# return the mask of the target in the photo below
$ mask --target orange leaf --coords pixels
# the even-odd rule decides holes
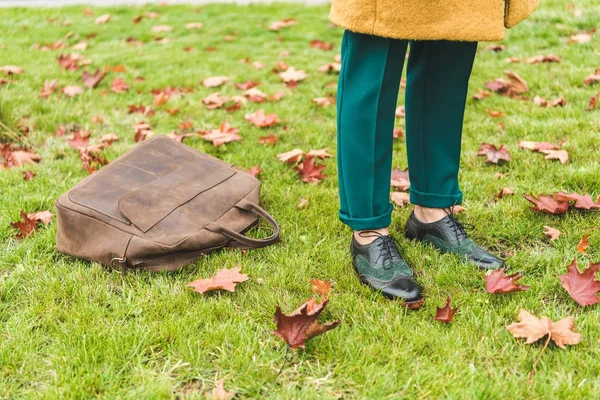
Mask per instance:
[[[583,254],[588,255],[587,250],[589,246],[589,235],[586,235],[582,237],[577,247],[577,251]]]
[[[562,233],[562,232],[557,229],[547,226],[543,226],[545,229],[544,235],[548,237],[552,240],[557,240]]]
[[[581,335],[572,331],[574,327],[574,317],[568,317],[555,323],[547,317],[543,316],[539,319],[534,316],[525,310],[521,308],[518,318],[519,322],[510,324],[506,329],[512,333],[514,337],[526,338],[526,344],[530,344],[535,342],[543,337],[547,335],[560,347],[564,349],[566,344],[573,345],[579,343],[581,339]]]
[[[312,292],[319,294],[323,296],[327,296],[331,290],[332,286],[330,281],[325,281],[317,279],[313,279],[309,282],[312,284],[311,289]]]
[[[242,268],[238,267],[230,269],[224,268],[217,273],[214,277],[210,278],[196,280],[188,284],[189,287],[193,287],[196,292],[203,293],[209,291],[221,289],[234,292],[237,284],[248,280],[247,274],[242,274],[238,271]]]

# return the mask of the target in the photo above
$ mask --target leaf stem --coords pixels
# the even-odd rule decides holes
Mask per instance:
[[[532,369],[529,374],[528,382],[530,385],[534,372],[535,374],[536,367],[544,351],[547,347],[551,339],[551,335],[552,334],[548,333],[548,338],[539,354],[534,363]]]

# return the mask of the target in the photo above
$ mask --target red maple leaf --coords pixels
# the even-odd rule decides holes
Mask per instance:
[[[600,298],[597,296],[600,291],[600,281],[595,280],[596,275],[600,267],[600,263],[590,263],[588,268],[582,273],[579,273],[577,266],[577,261],[575,258],[572,263],[568,266],[568,273],[559,277],[561,281],[561,285],[565,288],[571,297],[581,306],[592,305],[600,302]]]
[[[290,348],[304,348],[307,341],[332,329],[338,326],[341,321],[334,321],[324,324],[319,324],[318,319],[328,302],[327,298],[321,303],[316,303],[314,298],[312,298],[288,315],[283,314],[279,306],[276,307],[274,318],[276,325],[276,330],[271,332],[285,341]]]
[[[248,280],[248,274],[240,274],[241,267],[235,267],[231,269],[224,268],[217,273],[214,277],[210,278],[196,280],[188,284],[189,287],[193,287],[196,292],[204,293],[208,291],[221,289],[234,292],[237,284]]]
[[[510,275],[504,275],[504,268],[492,272],[488,275],[484,275],[487,293],[501,294],[499,293],[507,293],[528,290],[530,287],[521,284],[516,282],[524,275],[518,273],[514,273]]]
[[[106,74],[102,73],[100,69],[97,69],[95,73],[93,74],[89,74],[86,69],[83,71],[82,76],[83,83],[90,88],[94,88],[97,87],[100,82],[104,79],[105,75]]]
[[[448,323],[452,322],[454,316],[458,309],[459,308],[451,308],[451,300],[450,296],[448,296],[444,307],[436,307],[436,316],[433,318],[444,323]]]
[[[477,155],[486,157],[486,162],[491,163],[497,164],[501,161],[510,161],[510,155],[508,151],[504,145],[501,145],[498,149],[494,144],[480,143],[480,149]]]
[[[310,183],[318,183],[327,176],[321,173],[325,167],[325,165],[315,165],[315,160],[313,156],[307,156],[305,160],[299,165],[295,167],[303,182]]]

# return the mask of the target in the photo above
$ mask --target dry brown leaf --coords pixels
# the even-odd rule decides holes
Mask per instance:
[[[200,293],[204,293],[208,291],[217,290],[226,290],[234,293],[237,284],[248,280],[248,274],[240,274],[241,267],[235,267],[230,269],[224,268],[218,272],[213,278],[200,279],[192,282],[187,285],[194,288],[194,290]]]
[[[577,251],[583,254],[588,255],[587,250],[589,246],[589,235],[586,235],[582,237],[577,247]]]
[[[543,316],[539,319],[534,316],[525,310],[521,308],[518,318],[519,322],[510,324],[506,329],[516,337],[526,338],[526,344],[530,344],[535,342],[545,336],[549,336],[548,340],[552,340],[560,347],[564,349],[566,344],[573,345],[579,343],[581,339],[581,335],[572,331],[574,327],[574,317],[568,317],[555,323],[547,317]]]
[[[544,235],[551,239],[552,241],[557,240],[562,233],[560,230],[553,228],[549,226],[543,226],[544,230],[545,228]]]

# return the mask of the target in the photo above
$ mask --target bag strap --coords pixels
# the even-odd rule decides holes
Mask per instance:
[[[279,235],[280,231],[279,226],[272,216],[257,204],[245,199],[243,199],[234,206],[249,211],[253,211],[267,221],[271,227],[273,231],[272,235],[266,238],[257,239],[246,236],[221,225],[216,223],[211,224],[215,229],[217,231],[229,237],[239,243],[248,246],[248,248],[256,248],[265,247],[277,243],[279,240]],[[239,247],[234,245],[231,247]]]

